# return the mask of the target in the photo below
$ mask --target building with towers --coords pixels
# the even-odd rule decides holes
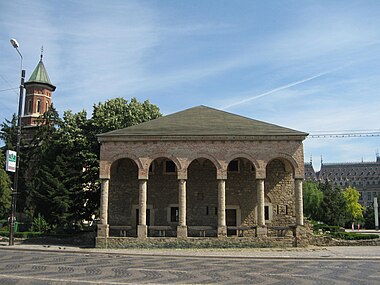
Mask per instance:
[[[344,189],[350,186],[355,188],[360,192],[359,203],[366,207],[373,205],[374,197],[380,197],[380,156],[378,152],[376,155],[376,161],[370,162],[364,162],[332,163],[325,163],[321,159],[321,169],[317,173],[312,166],[312,161],[305,163],[305,181],[318,181],[323,183],[327,181],[333,185]]]

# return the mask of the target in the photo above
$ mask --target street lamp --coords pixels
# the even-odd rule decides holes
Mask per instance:
[[[20,152],[21,130],[21,118],[22,114],[23,94],[24,90],[25,70],[23,70],[23,59],[22,55],[19,50],[19,44],[16,39],[11,39],[10,42],[17,51],[20,56],[21,60],[21,79],[20,83],[19,102],[18,110],[17,133],[17,138],[16,151],[17,155],[16,166],[14,177],[12,193],[11,212],[10,223],[10,227],[9,246],[14,245],[14,230],[15,222],[16,208],[18,189],[19,168],[20,162]]]

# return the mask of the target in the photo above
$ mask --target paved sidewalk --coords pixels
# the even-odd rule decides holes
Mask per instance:
[[[109,254],[126,255],[171,256],[215,257],[236,258],[282,259],[351,259],[380,260],[380,246],[346,246],[324,247],[290,248],[266,248],[244,249],[112,249],[84,248],[69,246],[47,245],[17,244],[10,246],[5,242],[0,242],[0,249],[34,251],[42,251],[93,254]]]

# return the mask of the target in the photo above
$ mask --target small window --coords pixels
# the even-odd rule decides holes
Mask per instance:
[[[49,108],[49,103],[50,102],[46,101],[46,105],[45,112],[47,112]]]
[[[39,100],[37,100],[36,112],[39,113],[41,112],[41,101]]]
[[[233,160],[229,163],[228,168],[228,172],[239,172],[239,160]]]
[[[176,171],[176,166],[174,162],[170,160],[166,160],[168,161],[165,161],[165,167],[164,172],[167,173],[175,173]]]
[[[178,222],[179,220],[179,207],[171,207],[170,210],[170,222]]]
[[[28,104],[27,111],[28,109],[27,113],[30,114],[32,113],[32,100],[29,99],[28,102]]]
[[[265,218],[266,221],[269,220],[269,206],[264,206],[264,210]]]

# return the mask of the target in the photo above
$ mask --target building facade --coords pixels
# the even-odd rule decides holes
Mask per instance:
[[[305,180],[310,181],[329,182],[336,186],[340,187],[344,189],[350,186],[355,188],[360,192],[359,203],[365,207],[373,205],[374,197],[380,197],[380,157],[378,153],[376,156],[376,161],[372,162],[335,163],[325,163],[321,162],[321,168],[319,172],[315,172],[311,162],[305,164]]]
[[[100,220],[98,227],[98,239],[125,236],[135,236],[141,238],[160,235],[173,236],[184,238],[194,236],[213,236],[217,237],[235,235],[238,231],[245,230],[248,235],[267,235],[269,226],[303,225],[302,182],[304,176],[303,141],[308,134],[243,117],[204,106],[200,106],[134,126],[99,135],[101,145],[100,156],[101,201]]]

